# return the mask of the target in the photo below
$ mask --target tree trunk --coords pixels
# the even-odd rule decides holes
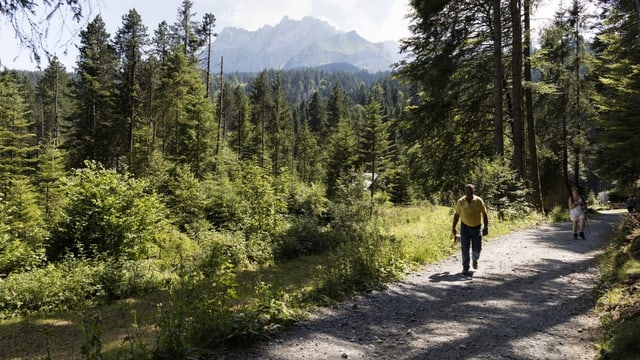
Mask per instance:
[[[537,157],[537,149],[535,125],[533,111],[531,86],[525,87],[525,98],[527,131],[529,154],[529,179],[532,189],[532,202],[538,211],[544,212]],[[524,44],[524,77],[527,84],[531,84],[531,37],[530,16],[531,0],[524,0],[524,33],[525,37]]]
[[[510,9],[512,20],[513,39],[512,46],[513,47],[512,62],[513,122],[513,143],[514,149],[513,166],[519,178],[525,179],[524,164],[524,129],[522,115],[522,28],[520,0],[510,0]]]
[[[504,153],[503,111],[502,104],[503,93],[502,82],[503,75],[502,70],[502,38],[501,15],[501,0],[493,0],[493,40],[494,50],[493,54],[494,78],[494,87],[493,91],[494,99],[494,148],[496,155],[502,157]]]

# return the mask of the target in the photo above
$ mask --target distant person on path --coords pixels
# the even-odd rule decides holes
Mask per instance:
[[[586,203],[581,195],[580,195],[577,187],[572,187],[571,189],[572,193],[568,201],[568,205],[570,213],[570,216],[572,223],[573,238],[577,239],[579,234],[581,239],[585,239],[584,231],[585,227],[586,219]]]
[[[452,231],[455,240],[458,231],[456,231],[458,220],[461,220],[460,231],[460,240],[461,244],[463,275],[467,276],[471,274],[469,271],[470,259],[469,249],[471,248],[472,263],[473,269],[477,269],[481,250],[483,235],[488,235],[488,216],[486,207],[483,199],[474,194],[475,188],[471,183],[465,186],[465,195],[457,200],[453,223]]]
[[[635,198],[633,195],[629,197],[626,204],[627,204],[627,209],[629,213],[632,213],[635,209]]]

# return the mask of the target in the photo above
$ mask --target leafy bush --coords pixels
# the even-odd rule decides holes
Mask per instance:
[[[34,312],[72,309],[84,303],[89,299],[102,295],[102,290],[99,284],[94,281],[100,269],[91,264],[82,262],[73,261],[61,263],[57,265],[49,264],[48,266],[23,273],[10,275],[0,283],[0,319],[29,314]]]
[[[533,210],[532,206],[527,200],[528,191],[522,182],[518,178],[514,170],[511,169],[506,159],[497,159],[493,160],[483,159],[477,162],[475,168],[471,173],[468,181],[476,186],[476,194],[483,198],[488,207],[495,211],[500,218],[508,220],[522,218],[528,214]]]
[[[288,198],[287,189],[288,180],[285,175],[275,178],[258,166],[249,165],[243,169],[242,176],[237,179],[237,187],[244,190],[240,193],[242,201],[240,229],[244,232],[247,249],[247,256],[250,261],[258,263],[267,263],[273,259],[273,255],[281,245],[282,235],[286,228],[286,220],[287,208],[286,199]]]
[[[236,223],[240,221],[242,209],[242,198],[239,193],[238,189],[228,177],[224,177],[217,179],[207,179],[203,182],[204,192],[206,197],[204,206],[205,218],[216,228],[226,230],[230,230],[235,229]]]
[[[177,281],[172,285],[170,299],[165,303],[160,305],[157,324],[159,329],[155,357],[161,359],[185,359],[203,350],[223,343],[232,330],[233,307],[236,296],[235,268],[224,258],[224,254],[219,247],[213,246],[208,253],[202,252],[193,257],[188,261],[181,262],[181,266],[178,270],[179,275]]]
[[[568,221],[570,220],[568,211],[564,208],[560,206],[555,206],[549,214],[549,216],[552,220],[554,222],[559,222]]]
[[[0,233],[0,273],[7,274],[26,271],[34,269],[44,264],[46,260],[44,248],[40,246],[36,248],[28,246],[26,243],[18,240],[9,240],[9,235]]]
[[[163,281],[162,277],[151,262],[132,261],[115,263],[111,262],[91,261],[68,258],[60,262],[49,264],[45,267],[22,273],[12,274],[0,282],[0,318],[4,319],[16,316],[22,316],[34,313],[76,309],[92,303],[101,303],[114,299],[120,299],[130,295],[139,295],[159,287]]]
[[[49,250],[52,257],[57,258],[69,251],[75,254],[81,254],[90,258],[101,256],[117,259],[123,258],[132,259],[143,257],[157,234],[166,230],[167,225],[164,219],[164,208],[156,196],[147,192],[147,182],[99,168],[94,164],[89,164],[88,168],[75,171],[73,175],[64,180],[67,200],[63,207],[63,216],[53,227]]]
[[[328,200],[324,195],[324,188],[317,185],[307,185],[302,183],[298,183],[293,186],[295,186],[288,199],[287,205],[289,214],[296,216],[301,216],[310,219],[322,219],[327,212]]]
[[[205,208],[206,196],[201,183],[187,165],[176,166],[168,182],[165,196],[165,200],[170,211],[170,215],[173,221],[180,229],[184,229],[186,225],[195,222],[205,219]]]
[[[284,239],[276,255],[278,259],[291,259],[303,256],[321,253],[331,248],[335,245],[331,238],[320,226],[316,220],[308,217],[299,217],[292,220],[291,226],[287,230],[283,236]]]
[[[409,186],[410,182],[409,177],[409,169],[404,165],[398,165],[387,171],[385,178],[387,180],[385,186],[390,196],[391,202],[395,204],[409,204],[411,201],[411,196],[409,190]]]

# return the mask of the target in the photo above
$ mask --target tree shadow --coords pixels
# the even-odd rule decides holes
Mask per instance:
[[[291,347],[291,353],[324,344],[335,349],[335,354],[317,353],[317,358],[332,358],[342,352],[351,359],[386,358],[421,359],[515,358],[519,359],[562,358],[566,334],[556,332],[575,323],[577,317],[590,315],[594,306],[596,297],[592,287],[597,267],[596,253],[611,235],[611,227],[620,220],[617,214],[604,214],[592,220],[593,230],[590,238],[581,241],[559,240],[558,236],[570,230],[571,223],[560,223],[527,230],[502,241],[518,242],[522,241],[543,242],[550,247],[581,254],[570,258],[541,258],[533,264],[518,264],[517,260],[510,260],[516,264],[507,271],[499,267],[496,272],[478,272],[471,281],[436,265],[429,275],[429,266],[421,273],[428,276],[428,281],[407,279],[397,282],[385,290],[362,295],[342,306],[328,311],[323,315],[301,323],[293,330],[284,332],[280,338],[263,348],[237,353],[228,358],[279,358],[276,350]],[[586,347],[591,346],[587,335],[582,334],[580,329],[571,329],[575,341]],[[447,266],[460,266],[456,260]],[[583,277],[589,274],[593,276],[585,281]]]

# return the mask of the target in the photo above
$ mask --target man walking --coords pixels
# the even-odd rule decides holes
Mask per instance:
[[[470,259],[472,262],[473,269],[477,269],[482,243],[482,236],[488,234],[488,216],[486,207],[484,201],[478,196],[474,195],[475,187],[471,183],[465,186],[465,195],[457,201],[455,213],[453,220],[453,227],[452,232],[455,238],[457,234],[456,228],[459,219],[461,220],[460,233],[460,240],[461,244],[463,275],[468,276],[472,274],[469,271]],[[471,259],[469,252],[471,247]]]

